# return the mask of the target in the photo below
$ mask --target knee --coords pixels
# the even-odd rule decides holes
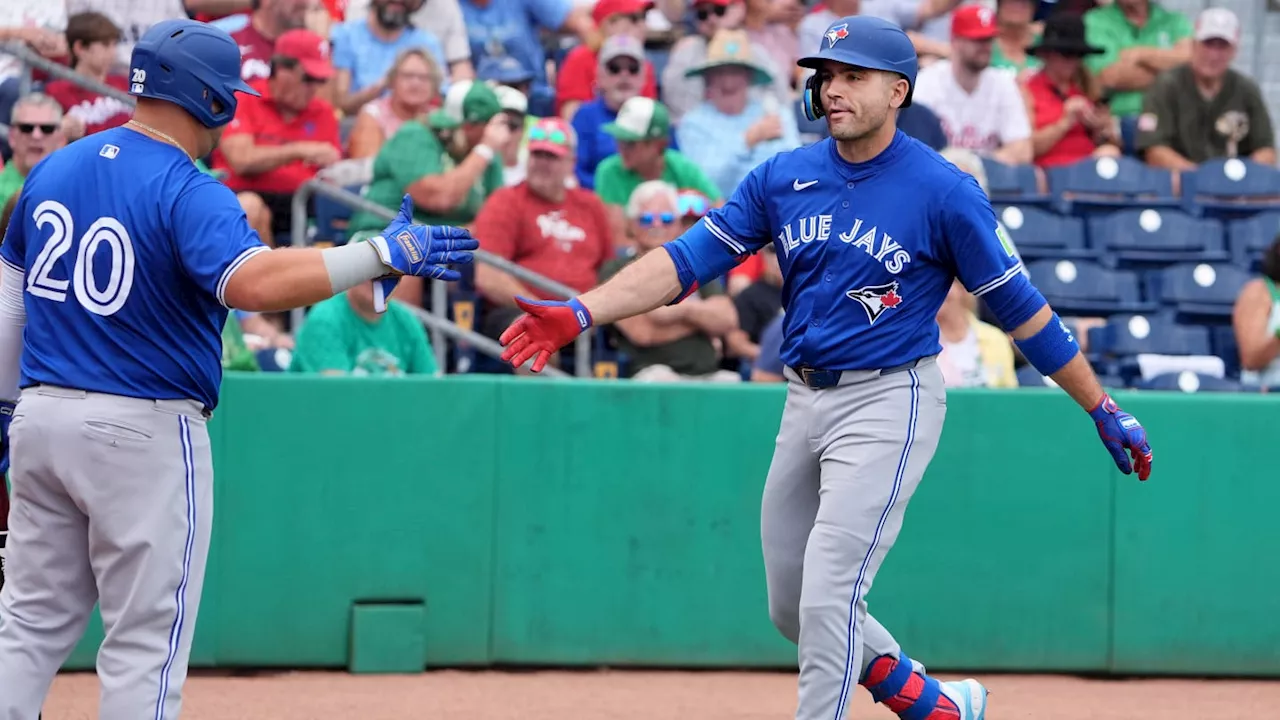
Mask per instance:
[[[800,619],[798,598],[783,598],[775,593],[770,593],[769,600],[769,613],[771,621],[781,634],[793,643],[798,643],[800,632]]]

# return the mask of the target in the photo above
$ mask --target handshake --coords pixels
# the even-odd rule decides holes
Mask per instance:
[[[391,272],[374,280],[374,309],[380,313],[385,311],[387,301],[403,275],[410,275],[452,282],[461,279],[461,273],[447,266],[454,264],[465,264],[473,262],[473,251],[478,249],[478,243],[465,228],[413,224],[413,200],[406,193],[397,217],[377,236],[369,240],[382,262]]]

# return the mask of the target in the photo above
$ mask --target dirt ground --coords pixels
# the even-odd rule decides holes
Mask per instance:
[[[794,711],[795,675],[788,673],[668,672],[603,671],[518,673],[439,671],[413,676],[354,676],[343,673],[292,672],[241,677],[197,675],[187,683],[182,720],[788,720]],[[1042,676],[983,676],[991,694],[987,720],[1249,720],[1280,715],[1280,681],[1103,680]],[[96,717],[97,686],[94,674],[77,673],[58,676],[45,708],[44,720],[91,720]],[[895,716],[874,704],[860,687],[849,717],[870,720],[892,720]]]

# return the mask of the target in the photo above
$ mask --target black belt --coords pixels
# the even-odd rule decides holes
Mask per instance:
[[[800,366],[791,368],[799,377],[801,382],[811,389],[820,390],[838,386],[844,371],[838,370],[828,370],[818,369],[807,366]],[[879,372],[881,376],[914,369],[918,364],[919,358],[896,366],[882,369]]]

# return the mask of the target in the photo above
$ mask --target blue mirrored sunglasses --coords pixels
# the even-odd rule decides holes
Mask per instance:
[[[701,217],[705,215],[709,209],[706,199],[700,196],[687,194],[682,194],[679,198],[679,214],[683,217]]]
[[[663,213],[659,214],[653,213],[645,213],[639,216],[639,222],[642,227],[652,227],[670,225],[675,221],[675,216],[671,213]]]

